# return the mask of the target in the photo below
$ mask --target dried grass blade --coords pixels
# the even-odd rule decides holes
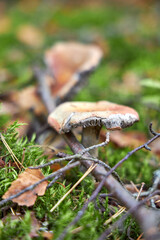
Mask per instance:
[[[3,143],[9,152],[11,156],[13,159],[13,160],[19,169],[20,170],[21,170],[19,166],[19,164],[22,168],[26,169],[25,168],[15,155],[12,150],[9,146],[5,139],[3,135],[2,134],[0,135]],[[18,161],[18,165],[17,163]]]
[[[84,174],[71,188],[62,198],[58,201],[50,211],[51,212],[53,212],[65,198],[69,195],[78,184],[91,172],[91,171],[98,165],[93,163],[89,168]]]

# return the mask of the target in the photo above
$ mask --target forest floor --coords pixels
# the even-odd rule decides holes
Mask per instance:
[[[47,123],[47,113],[38,105],[37,110],[41,120],[34,116],[32,109],[33,100],[28,92],[28,87],[37,86],[37,82],[33,69],[38,66],[45,70],[44,59],[45,52],[58,42],[74,41],[89,44],[95,44],[103,50],[103,58],[99,65],[91,75],[87,84],[73,97],[72,101],[89,101],[93,102],[104,100],[132,107],[138,112],[141,120],[126,130],[111,133],[111,140],[108,145],[99,149],[99,158],[112,167],[130,151],[150,139],[149,124],[153,122],[153,127],[156,132],[160,132],[160,37],[159,26],[160,16],[159,12],[160,8],[158,1],[151,1],[147,4],[143,1],[133,1],[129,4],[124,1],[82,1],[36,1],[29,0],[27,1],[0,1],[0,130],[1,134],[0,147],[0,193],[1,199],[12,183],[27,167],[43,164],[56,158],[55,154],[62,151],[66,154],[71,154],[71,150],[58,138],[55,143],[50,137],[42,134],[40,139],[38,134],[43,124]],[[48,188],[43,196],[38,196],[33,206],[21,206],[11,201],[2,206],[0,225],[0,239],[56,239],[64,229],[74,218],[95,189],[98,184],[89,174],[53,212],[50,211],[57,202],[83,174],[78,167],[66,172],[52,187]],[[160,139],[151,144],[151,151],[141,149],[129,158],[116,171],[127,188],[135,192],[140,190],[143,184],[143,191],[147,190],[152,186],[154,171],[158,169],[160,164]],[[118,214],[117,218],[111,219],[114,214],[120,211],[121,207],[117,200],[110,197],[97,197],[96,201],[90,203],[84,215],[76,225],[71,228],[65,239],[84,239],[93,240],[98,238],[106,228],[105,220],[110,219],[109,226],[119,219],[122,213]],[[143,239],[139,226],[130,215],[125,221],[123,228],[114,230],[109,239],[119,240],[130,239]],[[43,175],[47,176],[65,165],[56,164],[51,167],[42,168]],[[24,168],[17,168],[13,160],[13,155],[9,150],[10,148],[22,164]],[[100,136],[103,142],[105,135],[105,127]],[[23,92],[24,99],[18,99],[19,92]],[[27,103],[30,107],[20,104],[21,101]],[[158,200],[155,204],[158,210],[160,206]],[[108,193],[104,187],[100,193]],[[77,134],[78,140],[81,135]],[[7,149],[5,142],[9,145]]]

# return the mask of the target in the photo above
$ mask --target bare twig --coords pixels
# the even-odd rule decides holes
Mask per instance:
[[[160,182],[160,169],[159,169],[155,171],[154,172],[154,178],[153,182],[152,187],[150,187],[148,191],[145,191],[140,193],[140,197],[144,197],[147,196],[152,193],[158,189],[158,186]],[[136,197],[137,197],[138,193],[133,193],[133,196]]]
[[[99,164],[106,168],[107,170],[109,169],[110,171],[111,167],[102,161],[96,158],[90,157],[84,157],[84,154],[89,151],[94,149],[97,148],[105,146],[109,143],[109,132],[107,132],[106,136],[106,140],[103,142],[99,144],[91,146],[82,150],[79,154],[71,155],[67,156],[69,155],[64,156],[65,154],[63,154],[61,155],[65,157],[61,157],[60,159],[55,159],[49,162],[42,165],[40,165],[33,167],[28,167],[31,169],[37,169],[52,165],[53,164],[58,163],[64,161],[70,161],[70,164],[75,161],[77,160],[82,161],[89,160]],[[113,174],[118,180],[122,185],[124,185],[119,176],[114,170],[113,173]]]
[[[105,179],[104,177],[103,179],[96,189],[94,191],[91,196],[88,200],[83,206],[79,212],[78,210],[78,213],[71,223],[66,227],[62,233],[56,240],[63,240],[70,228],[78,222],[85,212],[85,211],[87,208],[90,202],[92,202],[97,196],[103,186]]]
[[[120,226],[124,222],[126,218],[140,207],[155,195],[156,195],[160,194],[160,191],[158,190],[154,192],[147,197],[143,200],[139,202],[138,202],[136,206],[129,209],[127,213],[126,213],[117,221],[110,227],[100,236],[98,240],[102,240],[107,239],[107,235],[108,237],[114,229]],[[154,232],[151,231],[151,235],[146,238],[149,240],[158,239],[156,233],[156,236],[153,236]],[[160,239],[160,233],[159,231],[158,236]]]
[[[46,107],[48,112],[50,113],[55,109],[56,105],[56,101],[52,96],[49,88],[46,82],[46,72],[41,70],[40,68],[36,67],[34,67],[34,72],[36,76],[39,83],[39,92]]]
[[[148,145],[160,136],[160,133],[156,133],[152,130],[152,126],[150,123],[150,129],[154,137],[148,141],[144,144],[138,147],[130,152],[120,161],[110,170],[107,173],[106,171],[103,167],[98,165],[93,171],[93,174],[97,180],[101,181],[101,182],[90,198],[87,202],[83,207],[74,220],[67,226],[65,230],[62,234],[58,239],[59,240],[64,238],[69,228],[74,224],[81,218],[85,211],[89,203],[90,202],[95,198],[101,189],[103,185],[112,193],[114,197],[118,199],[122,204],[123,205],[129,209],[130,209],[137,206],[137,201],[110,175],[113,171],[125,161],[134,153],[139,150],[143,148],[145,148],[149,151]],[[141,206],[138,211],[133,211],[132,213],[135,218],[136,218],[145,234],[146,238],[148,238],[148,230],[154,227],[155,227],[159,224],[158,217],[160,220],[160,212],[155,212],[151,209],[147,209],[143,206]],[[84,148],[77,140],[74,135],[70,132],[70,133],[65,134],[65,138],[68,144],[74,153],[78,153],[82,151]],[[87,160],[81,163],[86,167],[89,167],[91,164],[91,162]],[[90,156],[89,152],[85,154],[86,157],[90,157]],[[150,218],[148,218],[148,215],[150,215]],[[156,229],[158,233],[158,231],[160,230]]]
[[[37,169],[52,165],[56,163],[58,163],[64,161],[69,161],[73,159],[80,159],[81,155],[82,154],[76,154],[74,155],[68,156],[61,158],[55,159],[45,164],[36,166],[34,167],[28,167],[31,169]]]
[[[95,162],[96,163],[102,164],[103,166],[109,169],[111,168],[106,164],[100,160],[98,159],[96,159],[92,157],[90,157],[90,159],[83,157],[83,155],[87,152],[88,152],[93,149],[101,147],[107,145],[109,141],[109,133],[107,133],[106,138],[107,139],[103,142],[99,144],[91,146],[82,150],[80,153],[73,155],[69,155],[68,157],[68,155],[59,159],[60,158],[56,159],[55,159],[45,164],[36,166],[37,167],[28,167],[31,169],[37,169],[52,165],[53,164],[58,163],[64,161],[68,161],[72,159],[73,159],[74,162],[75,160],[76,159],[83,160],[87,160],[87,159]]]

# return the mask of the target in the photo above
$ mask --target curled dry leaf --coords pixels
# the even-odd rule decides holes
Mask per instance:
[[[100,61],[102,57],[102,50],[98,46],[92,45],[87,45],[79,43],[71,42],[65,43],[61,42],[63,43],[58,43],[46,52],[45,57],[45,61],[50,73],[52,73],[54,77],[47,80],[50,87],[53,95],[62,100],[59,100],[60,102],[69,97],[70,99],[70,94],[75,94],[79,89],[81,84],[82,84],[87,80],[88,76],[94,69]]]
[[[24,189],[44,178],[44,176],[41,171],[42,170],[36,169],[27,169],[17,177],[19,178],[13,182],[7,192],[3,195],[3,199],[9,198],[9,197],[18,193]],[[40,196],[44,195],[48,183],[49,182],[45,181],[35,187],[32,191],[28,191],[25,193],[16,198],[15,198],[11,201],[18,203],[18,205],[23,205],[30,206],[34,205],[35,202],[38,194]]]

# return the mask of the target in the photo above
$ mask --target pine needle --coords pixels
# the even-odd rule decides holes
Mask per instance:
[[[62,198],[58,201],[50,211],[51,212],[53,212],[65,198],[69,195],[80,182],[97,166],[98,165],[93,163],[89,168],[84,174],[71,188]]]
[[[106,225],[110,223],[111,221],[112,223],[112,220],[116,218],[127,209],[125,207],[121,207],[118,211],[119,212],[117,212],[104,222],[104,225]]]
[[[26,169],[25,168],[15,155],[12,150],[9,146],[4,137],[2,134],[0,134],[1,138],[2,141],[5,146],[9,152],[13,160],[17,166],[19,170],[21,170],[19,166],[19,164],[22,168]]]

